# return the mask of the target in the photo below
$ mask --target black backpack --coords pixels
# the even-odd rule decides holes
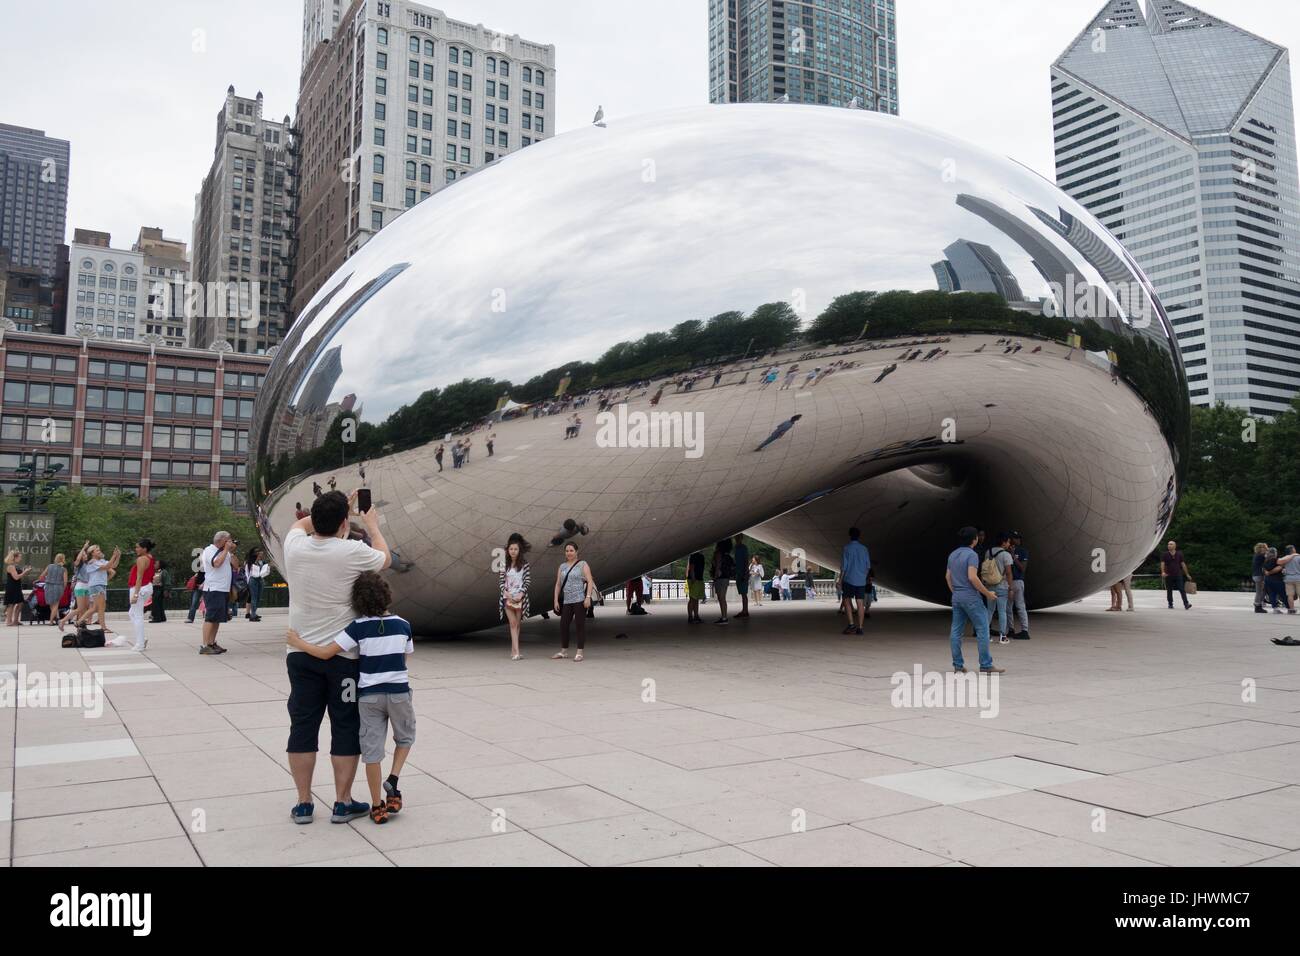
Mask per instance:
[[[79,625],[76,635],[76,647],[81,648],[102,648],[106,646],[105,635],[102,628],[91,628]]]

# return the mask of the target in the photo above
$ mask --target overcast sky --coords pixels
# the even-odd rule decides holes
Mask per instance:
[[[35,127],[73,144],[67,237],[75,227],[109,230],[117,247],[129,247],[141,225],[161,225],[167,236],[189,242],[194,198],[213,156],[216,114],[231,83],[242,96],[264,92],[266,116],[294,113],[301,46],[301,2],[288,0],[0,0],[0,122]],[[1103,0],[898,0],[901,114],[1015,158],[1050,178],[1052,171],[1048,71],[1050,64],[1101,8]],[[557,46],[556,106],[560,133],[588,122],[599,103],[610,118],[667,107],[707,103],[707,0],[448,0],[438,5],[449,16]],[[1293,0],[1204,0],[1204,9],[1289,48],[1300,42],[1300,5]]]

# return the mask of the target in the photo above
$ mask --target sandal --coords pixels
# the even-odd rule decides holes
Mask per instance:
[[[384,824],[388,822],[389,811],[386,804],[377,804],[369,810],[369,815],[372,821],[377,824]]]
[[[574,658],[574,662],[581,662],[584,660],[584,656],[582,652],[578,652]]]
[[[387,798],[386,804],[386,808],[389,814],[396,814],[402,809],[403,801],[400,791],[393,790]]]
[[[511,656],[511,661],[519,661],[524,659],[523,654],[515,654]]]
[[[1273,638],[1272,641],[1275,645],[1284,646],[1300,646],[1300,642],[1291,636],[1289,635],[1281,639]]]
[[[562,650],[554,655],[553,654],[551,659],[555,660],[564,659],[567,657],[566,651]]]

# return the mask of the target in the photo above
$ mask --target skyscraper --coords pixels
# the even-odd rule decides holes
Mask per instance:
[[[351,0],[329,42],[315,43],[300,79],[296,126],[302,160],[297,201],[299,229],[293,255],[294,294],[291,313],[296,316],[340,265],[377,232],[441,188],[510,153],[552,136],[555,129],[555,48],[449,18],[438,9],[402,0]],[[305,0],[304,17],[315,16],[323,0]]]
[[[42,274],[52,276],[59,270],[58,246],[64,242],[66,220],[70,142],[46,136],[44,131],[0,123],[0,249],[7,249],[12,267],[36,267]]]
[[[232,85],[217,116],[215,158],[196,198],[192,251],[192,276],[203,288],[204,305],[191,319],[191,343],[201,349],[227,343],[233,351],[262,354],[279,342],[287,326],[290,291],[290,247],[296,226],[292,201],[296,170],[291,152],[289,116],[279,121],[264,118],[262,93],[252,99],[236,95]]]
[[[1153,281],[1176,330],[1194,405],[1224,402],[1264,416],[1283,411],[1300,388],[1300,200],[1288,50],[1176,0],[1147,0],[1145,13],[1136,0],[1111,0],[1054,64],[1051,75],[1057,182],[1114,233]]]
[[[797,0],[709,0],[709,45],[710,101],[716,103],[786,101],[848,107],[855,98],[859,107],[897,115],[898,111],[898,74],[894,0],[841,0],[832,9],[820,2]]]
[[[996,251],[987,245],[963,239],[959,239],[944,250],[946,258],[932,265],[940,290],[949,292],[962,291],[996,293],[1009,302],[1021,302],[1024,298],[1021,288],[1014,275]]]

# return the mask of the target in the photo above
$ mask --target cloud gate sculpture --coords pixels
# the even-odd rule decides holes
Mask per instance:
[[[673,110],[571,132],[510,155],[411,209],[354,254],[309,303],[279,350],[257,403],[249,472],[251,497],[271,555],[315,487],[369,485],[397,559],[389,574],[397,608],[423,634],[456,633],[496,624],[499,550],[516,530],[532,543],[532,611],[547,607],[565,539],[577,541],[603,589],[741,531],[835,569],[850,524],[863,529],[880,585],[945,604],[944,559],[961,525],[1020,530],[1033,557],[1026,592],[1031,607],[1067,603],[1115,582],[1152,553],[1171,518],[1189,435],[1187,385],[1168,318],[1134,260],[1081,205],[1023,166],[880,113],[796,105],[727,105]]]

